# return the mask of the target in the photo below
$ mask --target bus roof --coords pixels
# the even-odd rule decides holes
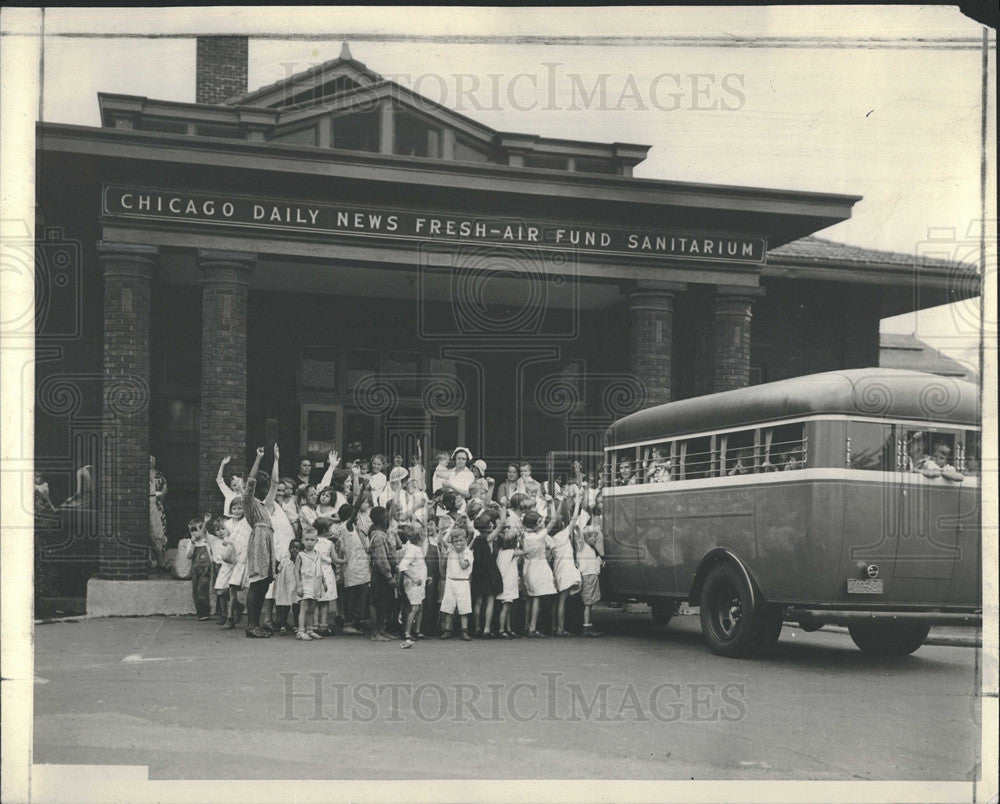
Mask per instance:
[[[915,371],[878,368],[866,368],[835,371],[799,377],[667,403],[630,414],[611,425],[607,432],[606,446],[623,445],[700,432],[744,426],[751,427],[762,423],[820,414],[832,414],[961,424],[979,426],[979,386],[966,381]]]

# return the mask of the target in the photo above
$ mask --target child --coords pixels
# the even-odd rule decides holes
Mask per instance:
[[[503,579],[496,560],[493,547],[496,538],[503,529],[503,520],[496,528],[492,517],[487,513],[482,513],[473,521],[476,532],[471,545],[473,556],[473,567],[470,579],[471,594],[473,599],[473,624],[476,635],[486,639],[492,639],[491,629],[495,597],[503,591]],[[483,614],[482,627],[480,618]]]
[[[331,636],[335,634],[329,627],[329,611],[331,604],[337,600],[337,592],[335,567],[343,567],[345,562],[333,540],[334,536],[333,531],[334,523],[332,519],[325,517],[317,517],[314,523],[318,536],[316,549],[321,559],[321,566],[324,582],[324,593],[317,600],[316,625],[314,632],[321,636]]]
[[[451,458],[447,450],[442,450],[437,453],[437,462],[432,479],[432,493],[435,494],[440,490],[444,482],[448,480],[450,476],[450,471],[448,465]]]
[[[499,624],[499,637],[504,638],[512,638],[516,636],[511,624],[511,616],[512,604],[519,599],[519,581],[518,558],[524,555],[524,550],[520,549],[520,540],[521,536],[519,525],[512,523],[507,523],[500,541],[500,548],[497,554],[496,562],[501,575],[503,588],[497,599],[501,602],[501,608]]]
[[[427,568],[423,548],[423,533],[417,525],[403,525],[406,539],[398,569],[402,578],[404,595],[407,606],[404,625],[404,635],[403,648],[410,648],[413,644],[413,631],[415,624],[418,630],[425,596],[427,577]]]
[[[319,494],[318,490],[312,486],[302,486],[299,490],[298,494],[299,508],[299,521],[301,526],[312,525],[317,516],[316,508],[318,506]]]
[[[227,507],[229,502],[236,497],[242,496],[243,490],[243,478],[239,470],[234,470],[231,474],[228,483],[224,480],[224,474],[226,466],[230,463],[231,458],[228,454],[222,460],[218,469],[216,480],[217,485],[221,492],[224,498],[224,508]]]
[[[525,635],[534,639],[543,636],[536,628],[540,609],[541,597],[556,594],[553,574],[546,557],[546,549],[552,545],[552,539],[542,527],[542,519],[535,510],[527,512],[522,519],[525,530],[523,543],[524,557],[523,579],[529,601],[528,624]]]
[[[277,576],[275,582],[275,590],[276,624],[279,628],[279,634],[286,635],[294,632],[298,617],[299,606],[296,591],[295,565],[297,556],[304,548],[303,542],[298,539],[294,539],[289,542],[287,554],[283,557],[278,565]],[[289,627],[289,617],[291,613],[293,626]]]
[[[591,621],[592,606],[600,600],[599,575],[603,559],[598,543],[601,533],[599,528],[589,524],[580,531],[580,539],[578,543],[577,557],[578,567],[582,578],[581,593],[584,608],[583,615],[583,635],[590,637],[601,636],[593,627]]]
[[[426,492],[426,486],[425,471],[423,466],[421,450],[419,442],[416,446],[416,452],[410,457],[409,476],[410,480],[417,482],[417,489],[421,492]]]
[[[432,520],[426,524],[423,545],[425,565],[427,570],[427,580],[425,598],[423,609],[422,626],[418,626],[418,638],[424,633],[437,633],[437,624],[439,617],[440,600],[443,593],[443,572],[441,559],[444,548],[438,542],[436,523]]]
[[[223,630],[232,630],[240,618],[245,598],[244,587],[244,577],[246,573],[246,558],[251,529],[244,515],[243,498],[235,498],[230,501],[227,526],[230,536],[229,540],[232,547],[230,569],[227,578],[228,587],[229,609],[227,621],[223,626]]]
[[[371,509],[371,526],[369,545],[371,560],[370,610],[373,632],[370,638],[375,641],[390,641],[390,637],[385,633],[389,615],[395,606],[395,590],[397,579],[396,549],[394,540],[388,534],[389,519],[387,510],[379,505]]]
[[[299,626],[296,638],[303,641],[323,638],[314,631],[314,617],[316,602],[324,594],[324,581],[320,554],[316,551],[317,537],[315,529],[310,528],[303,533],[303,550],[297,555],[295,563],[295,593],[300,605],[299,618]]]
[[[569,632],[565,630],[565,612],[566,602],[569,595],[579,593],[581,586],[581,574],[576,565],[575,544],[572,537],[582,500],[582,495],[577,495],[573,511],[565,527],[562,527],[563,519],[557,515],[553,516],[553,523],[549,533],[551,540],[548,545],[551,551],[553,562],[553,575],[558,595],[554,615],[554,624],[553,633],[557,636],[568,636]]]
[[[222,517],[216,517],[211,524],[211,529],[214,539],[209,541],[214,564],[214,576],[213,591],[215,595],[216,607],[216,614],[219,618],[219,625],[225,624],[228,614],[228,579],[232,564],[226,562],[226,556],[232,554],[233,549],[229,540],[229,532],[226,526],[226,519]]]
[[[447,571],[441,608],[441,612],[446,616],[440,639],[449,639],[452,635],[452,618],[455,613],[459,613],[461,625],[461,636],[464,641],[472,641],[468,629],[468,617],[472,613],[471,594],[469,579],[472,571],[473,551],[468,547],[466,532],[462,527],[454,526],[449,533],[450,549],[447,559]]]
[[[206,513],[201,520],[195,518],[189,521],[188,529],[190,534],[190,539],[185,556],[191,561],[191,572],[192,590],[197,618],[200,622],[210,620],[210,591],[213,566],[213,562],[206,528],[212,517],[210,513]]]
[[[353,505],[342,505],[338,513],[341,522],[336,526],[340,552],[344,559],[343,578],[344,590],[343,613],[346,623],[343,629],[343,633],[356,635],[361,633],[367,609],[368,590],[371,576],[367,536],[360,531],[356,524],[365,496],[364,491],[366,487],[362,485],[362,491],[356,499]]]

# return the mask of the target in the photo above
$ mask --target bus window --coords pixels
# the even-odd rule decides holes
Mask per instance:
[[[800,422],[787,424],[765,429],[762,434],[761,453],[761,470],[766,471],[783,471],[800,469],[805,467],[807,458],[806,443],[804,435],[804,424]]]
[[[643,448],[642,482],[667,482],[674,479],[674,462],[671,457],[672,445],[667,442]]]
[[[614,480],[614,485],[622,486],[627,485],[633,485],[637,483],[638,479],[636,467],[636,448],[627,448],[617,452],[617,471]]]
[[[702,478],[711,476],[712,460],[711,437],[707,436],[685,440],[682,445],[682,454],[680,472],[681,479],[691,479]]]
[[[756,463],[754,455],[755,435],[755,430],[749,430],[725,434],[719,437],[719,464],[721,476],[733,476],[754,473]]]
[[[927,429],[910,429],[901,427],[903,454],[901,465],[903,471],[918,472],[928,477],[944,477],[950,480],[959,481],[964,477],[955,465],[957,452],[957,434],[953,432],[946,432]]]
[[[890,425],[873,422],[850,422],[848,426],[847,451],[847,468],[874,471],[893,471],[893,447],[892,430]]]
[[[962,450],[960,454],[960,461],[957,468],[966,474],[977,477],[980,473],[981,461],[980,443],[981,445],[981,435],[979,431],[971,430],[966,430]]]

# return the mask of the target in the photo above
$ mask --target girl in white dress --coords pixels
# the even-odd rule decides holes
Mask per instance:
[[[273,532],[273,550],[276,564],[280,564],[283,558],[287,556],[289,549],[289,543],[296,538],[296,532],[283,507],[275,500],[268,512],[271,517]],[[265,627],[271,627],[274,619],[275,593],[275,581],[271,582],[265,596],[264,621]]]
[[[213,586],[216,596],[216,603],[219,616],[219,624],[223,626],[228,618],[229,605],[228,588],[234,554],[226,519],[222,517],[218,517],[213,521],[212,526],[215,541],[212,545],[213,560],[216,565],[216,578]]]
[[[292,630],[295,630],[296,616],[294,609],[298,604],[298,599],[296,595],[295,560],[298,554],[303,548],[302,542],[294,538],[286,547],[286,554],[278,564],[278,571],[274,586],[274,601],[276,609],[277,625],[283,635],[289,633],[289,614],[292,613]]]
[[[315,521],[318,539],[316,546],[316,552],[320,557],[321,567],[324,583],[324,593],[317,598],[315,633],[321,636],[332,636],[333,633],[329,627],[329,612],[331,604],[338,600],[335,567],[339,569],[346,563],[339,550],[333,541],[333,531],[334,523],[332,519],[325,517],[318,517]]]
[[[529,599],[528,625],[525,636],[538,637],[542,636],[537,629],[537,622],[540,609],[540,597],[556,594],[553,574],[545,553],[552,544],[552,539],[542,526],[542,520],[536,511],[528,511],[523,518],[524,531],[523,544],[524,557],[523,578],[526,593]]]
[[[236,621],[240,618],[243,606],[240,598],[245,596],[243,590],[246,571],[246,556],[251,530],[249,523],[245,520],[242,498],[235,498],[230,501],[226,525],[232,550],[225,559],[230,568],[226,580],[228,584],[229,605],[228,618],[223,626],[224,630],[234,630]]]
[[[503,583],[503,590],[497,598],[501,603],[499,626],[499,634],[501,638],[511,638],[515,636],[512,626],[511,617],[513,605],[520,596],[520,578],[518,564],[518,558],[526,553],[521,547],[521,530],[517,521],[507,524],[503,533],[496,559]]]
[[[303,551],[298,554],[294,567],[295,572],[296,592],[300,606],[297,639],[305,641],[323,638],[314,630],[314,614],[317,600],[324,594],[324,581],[321,556],[316,550],[317,538],[314,528],[303,534]]]
[[[554,624],[553,633],[557,636],[568,636],[569,634],[565,629],[565,604],[569,595],[579,593],[582,583],[582,577],[576,565],[575,545],[573,534],[582,501],[581,495],[577,494],[573,512],[566,527],[561,528],[551,536],[550,550],[552,554],[555,585],[558,593],[554,615]]]

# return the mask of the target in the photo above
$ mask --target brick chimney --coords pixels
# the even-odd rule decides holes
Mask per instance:
[[[196,59],[196,103],[220,104],[228,98],[246,92],[248,87],[248,36],[198,36],[197,40]]]

